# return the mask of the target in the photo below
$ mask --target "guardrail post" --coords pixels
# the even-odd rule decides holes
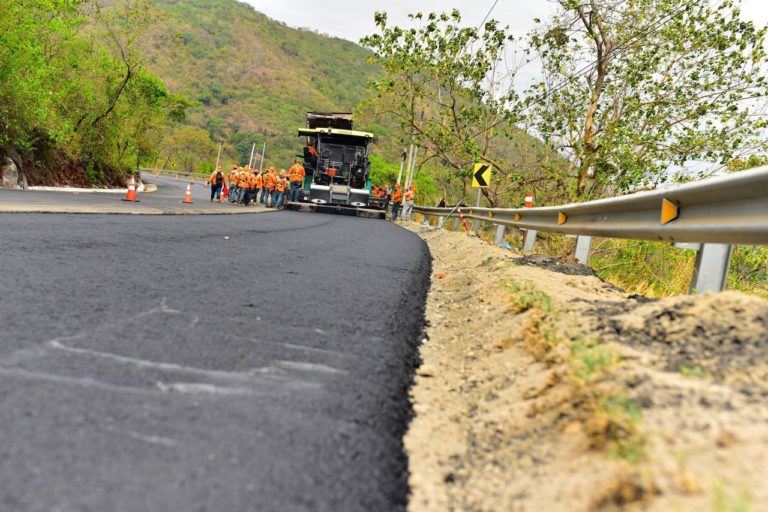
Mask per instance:
[[[458,231],[459,229],[460,218],[457,215],[454,219],[454,223],[453,228],[454,231]]]
[[[506,231],[506,226],[503,224],[499,224],[497,227],[495,239],[495,245],[499,246],[502,244]]]
[[[535,243],[537,236],[537,231],[535,230],[528,229],[525,235],[523,249],[524,253],[532,252],[534,248]]]
[[[575,253],[575,258],[578,263],[585,265],[589,265],[589,261],[591,248],[592,236],[578,236],[577,239]]]
[[[438,216],[438,227],[442,229],[445,218],[445,217],[440,216],[439,218]]]
[[[733,246],[725,244],[702,244],[700,249],[697,254],[696,262],[696,266],[691,286],[691,293],[719,292],[724,290],[727,282],[727,277]]]

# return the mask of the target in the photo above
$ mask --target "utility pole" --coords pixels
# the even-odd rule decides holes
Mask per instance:
[[[252,147],[252,151],[249,159],[249,163],[248,165],[249,169],[252,168],[254,155],[256,143],[254,142]]]
[[[219,166],[221,153],[222,149],[223,143],[220,143],[218,151],[218,154],[216,164],[214,171],[218,170]]]
[[[418,154],[419,150],[419,146],[414,146],[414,151],[408,178],[406,182],[406,189],[408,189],[413,183],[414,176],[416,167]]]
[[[265,140],[263,146],[259,171],[262,172],[263,168],[264,161],[267,143],[267,140],[266,129],[264,133],[265,135]]]
[[[482,191],[483,190],[479,188],[477,197],[476,206],[478,209],[481,205]],[[476,219],[474,220],[472,230],[477,233],[480,225],[480,221]]]
[[[409,148],[409,153],[407,154],[405,150],[403,152],[401,158],[401,164],[400,169],[397,180],[397,183],[400,184],[401,182],[403,171],[405,167],[406,163],[406,159],[410,156],[410,151],[412,147],[412,144]]]

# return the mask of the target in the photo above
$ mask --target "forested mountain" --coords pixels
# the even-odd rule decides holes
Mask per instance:
[[[253,141],[262,146],[265,130],[269,138],[267,156],[270,162],[282,165],[295,154],[300,142],[296,136],[296,128],[304,125],[304,112],[327,110],[351,111],[364,96],[367,84],[377,73],[376,68],[367,63],[368,52],[354,43],[311,31],[291,28],[256,11],[249,5],[233,0],[154,0],[153,5],[158,12],[155,31],[156,41],[147,65],[150,70],[162,78],[173,92],[198,103],[188,111],[188,123],[207,132],[212,141],[229,143],[228,157],[246,160]],[[171,159],[181,166],[186,159],[189,165],[205,155],[184,155],[184,139],[204,135],[188,128],[175,138],[169,138],[159,158],[160,165]],[[171,156],[174,147],[180,148],[175,156]],[[381,133],[383,128],[374,126],[374,130]]]

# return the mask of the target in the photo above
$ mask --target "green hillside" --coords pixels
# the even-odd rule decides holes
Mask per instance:
[[[300,141],[295,135],[296,128],[304,124],[304,112],[312,110],[351,111],[364,96],[367,84],[377,72],[367,61],[368,52],[354,43],[305,30],[293,29],[258,12],[248,5],[234,0],[156,0],[152,3],[161,13],[156,29],[163,37],[157,39],[173,44],[155,44],[147,68],[164,79],[170,90],[199,103],[188,112],[188,123],[206,131],[212,140],[227,142],[227,159],[246,161],[253,142],[263,143],[265,130],[269,138],[266,158],[271,164],[285,166],[298,149]],[[186,160],[190,166],[197,159],[181,154],[190,145],[169,138],[166,150],[158,160],[159,166],[171,159],[180,167]],[[215,143],[205,147],[215,160]],[[379,151],[393,144],[385,140]],[[180,138],[194,135],[187,129]],[[382,128],[374,126],[372,130],[381,133]],[[398,153],[391,148],[384,153]]]

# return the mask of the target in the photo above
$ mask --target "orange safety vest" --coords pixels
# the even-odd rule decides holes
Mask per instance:
[[[398,189],[394,189],[396,190],[392,193],[392,200],[394,204],[398,204],[401,203],[402,199],[402,190]]]
[[[406,201],[410,201],[413,200],[414,194],[415,193],[411,190],[407,190],[409,191],[406,191],[404,198]]]
[[[220,172],[222,173],[221,178],[221,182],[223,183],[225,178],[223,172],[217,170],[214,170],[209,180],[211,184],[215,185],[219,184],[219,180],[217,178],[217,174]]]
[[[276,184],[276,188],[278,192],[284,192],[286,189],[287,184],[287,180],[286,179],[282,177],[278,179]]]
[[[249,184],[250,182],[248,174],[244,172],[243,171],[240,175],[238,183],[238,187],[243,188],[249,188]]]
[[[270,190],[274,190],[275,186],[276,177],[278,177],[273,173],[267,173],[264,178],[264,188],[266,188]]]
[[[295,164],[295,165],[291,167],[289,171],[290,181],[295,182],[302,182],[304,179],[306,173],[304,167],[299,164]]]
[[[255,188],[261,189],[263,185],[263,178],[261,174],[255,176]]]

